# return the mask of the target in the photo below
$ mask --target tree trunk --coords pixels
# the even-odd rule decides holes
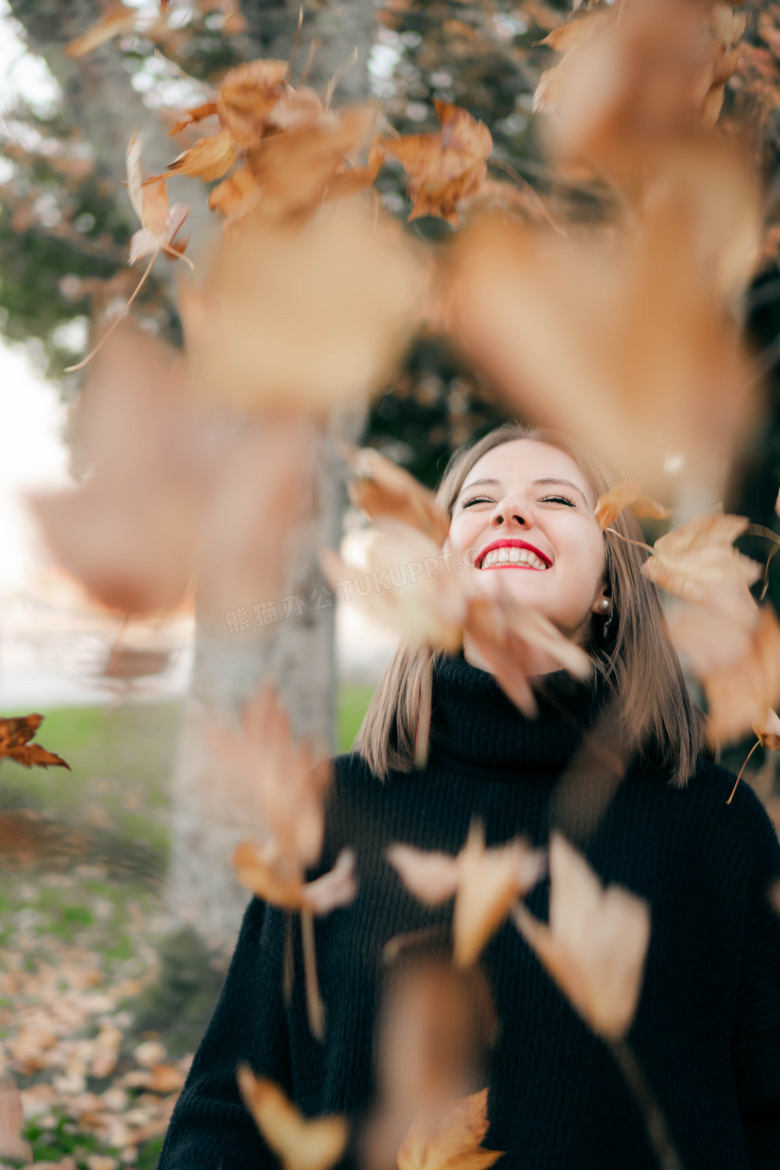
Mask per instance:
[[[292,539],[286,593],[299,596],[304,607],[300,615],[257,629],[250,615],[251,628],[229,635],[198,624],[191,690],[186,700],[173,788],[172,860],[169,881],[169,905],[180,924],[191,925],[213,950],[232,945],[248,895],[235,881],[230,860],[236,842],[247,832],[247,820],[218,784],[203,735],[207,716],[236,722],[243,706],[263,678],[272,678],[297,738],[313,735],[335,748],[335,610],[316,558],[318,544],[338,545],[346,495],[335,444],[336,436],[355,442],[364,428],[366,410],[362,407],[335,411],[319,442],[319,454],[313,476],[316,486],[314,512]],[[93,0],[10,0],[13,13],[26,29],[31,50],[44,58],[62,88],[67,111],[94,147],[98,169],[115,187],[117,200],[131,213],[123,185],[126,143],[139,125],[144,135],[144,171],[161,171],[172,156],[172,147],[159,120],[133,88],[116,46],[109,44],[74,62],[61,54],[65,42],[83,33],[102,14]],[[368,96],[366,62],[373,35],[373,8],[363,0],[348,0],[337,8],[319,7],[305,19],[292,80],[304,66],[310,42],[317,36],[323,46],[315,53],[307,83],[321,90],[357,48],[357,61],[341,76],[337,95],[352,102]],[[290,57],[300,10],[295,3],[243,0],[249,30],[240,48],[246,57]],[[182,197],[192,205],[188,223],[196,259],[220,228],[207,208],[205,187],[191,182]],[[249,605],[265,598],[248,598]]]

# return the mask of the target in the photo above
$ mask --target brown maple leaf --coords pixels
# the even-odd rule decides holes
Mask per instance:
[[[399,159],[409,176],[407,195],[414,201],[409,220],[428,215],[440,217],[455,226],[459,223],[456,207],[458,202],[475,194],[487,174],[487,159],[493,148],[492,137],[488,128],[465,110],[435,98],[436,109],[442,128],[438,134],[422,134],[405,136],[398,139],[382,138],[381,143],[385,153]]]
[[[449,515],[437,502],[433,494],[408,472],[374,448],[357,448],[341,443],[342,453],[348,463],[351,474],[347,487],[350,500],[372,520],[382,516],[396,520],[418,529],[440,545],[446,540],[450,525]]]
[[[311,1120],[304,1117],[289,1100],[281,1088],[268,1079],[256,1077],[247,1064],[239,1067],[237,1074],[238,1086],[245,1104],[269,1146],[280,1159],[285,1170],[329,1170],[342,1156],[348,1137],[348,1124],[345,1118],[338,1116],[321,1117]]]
[[[486,848],[483,827],[477,822],[471,826],[465,846],[456,857],[423,851],[401,844],[391,845],[386,857],[398,872],[404,884],[415,897],[429,905],[437,905],[456,894],[453,928],[455,941],[454,955],[457,966],[467,967],[474,963],[489,939],[505,919],[514,904],[538,882],[544,869],[544,855],[531,849],[527,839],[518,838],[504,845]]]
[[[262,846],[250,841],[240,842],[233,855],[232,863],[237,872],[237,880],[259,898],[272,905],[292,910],[308,910],[319,916],[328,915],[332,910],[350,904],[358,893],[354,876],[355,855],[352,849],[343,849],[332,869],[313,881],[304,884],[300,868],[288,866],[276,843],[272,840]]]
[[[489,1128],[487,1116],[488,1088],[442,1107],[428,1107],[418,1113],[398,1152],[397,1162],[398,1170],[487,1170],[505,1153],[482,1148],[481,1144]]]
[[[360,562],[349,563],[332,549],[323,546],[317,551],[321,566],[331,586],[339,589],[345,600],[352,600],[352,587],[355,602],[368,618],[388,627],[400,635],[406,645],[418,647],[425,644],[439,647],[449,652],[455,652],[461,643],[467,603],[459,579],[445,562],[436,543],[421,531],[397,520],[380,517],[374,527],[359,532],[352,540],[353,555],[359,554]]]
[[[181,258],[186,246],[186,240],[179,244],[174,243],[174,239],[186,219],[189,209],[188,204],[180,203],[169,204],[165,180],[145,185],[142,179],[141,164],[142,136],[136,131],[131,137],[126,154],[128,191],[132,205],[143,227],[131,237],[129,264],[147,255],[155,256],[160,251],[175,259]]]
[[[137,11],[122,4],[118,4],[113,6],[81,36],[68,42],[62,52],[71,59],[79,59],[118,36],[134,29],[137,16]]]
[[[222,128],[216,135],[199,139],[193,146],[183,152],[167,166],[168,173],[179,173],[192,177],[198,177],[207,182],[222,178],[235,163],[237,156],[235,144],[230,132],[227,128]],[[156,176],[149,182],[155,182],[160,176]]]
[[[539,922],[520,904],[514,910],[515,923],[560,988],[581,1016],[595,1032],[609,1040],[618,1040],[624,1036],[634,1017],[642,983],[646,955],[650,937],[650,914],[646,903],[617,884],[604,888],[585,860],[557,831],[551,838],[549,866],[551,886],[550,897],[549,926]]]
[[[252,215],[221,241],[202,286],[183,285],[180,294],[180,308],[194,381],[211,397],[242,410],[276,410],[284,414],[331,409],[336,403],[355,399],[392,377],[407,343],[420,322],[429,279],[425,256],[392,217],[376,214],[369,200],[353,199],[324,206],[302,229],[300,224],[275,225]]]
[[[0,718],[0,758],[9,758],[21,765],[29,768],[33,766],[61,766],[71,770],[69,765],[60,756],[48,751],[40,745],[31,742],[42,722],[44,717],[38,713],[22,717]]]
[[[757,714],[767,707],[774,709],[780,702],[780,626],[771,606],[760,607],[760,616],[756,629],[752,631],[747,650],[737,661],[701,675],[707,700],[711,740],[716,743],[734,742],[749,730]]]
[[[595,511],[595,517],[602,531],[612,524],[626,507],[630,507],[636,516],[643,518],[664,519],[671,515],[671,510],[643,493],[641,483],[637,480],[622,480],[610,490],[599,497]]]
[[[760,565],[737,551],[732,542],[747,529],[749,522],[747,518],[723,513],[721,508],[702,513],[656,540],[652,554],[642,566],[642,573],[656,584],[687,601],[704,602],[732,590],[742,591],[759,579],[764,571]]]

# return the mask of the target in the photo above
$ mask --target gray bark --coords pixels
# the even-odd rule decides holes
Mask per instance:
[[[312,590],[326,584],[316,557],[317,545],[338,546],[346,495],[335,444],[336,435],[354,442],[364,428],[365,408],[335,411],[320,444],[320,457],[315,469],[316,501],[311,517],[292,538],[286,593],[298,594],[307,606],[301,616],[230,636],[199,623],[191,692],[185,700],[179,750],[173,783],[173,844],[168,903],[178,923],[193,926],[210,947],[221,950],[232,945],[249,894],[237,885],[230,862],[235,843],[247,834],[248,818],[221,787],[203,735],[208,717],[237,722],[241,709],[263,678],[272,678],[297,738],[315,735],[334,749],[336,689],[334,608],[313,609]],[[10,0],[13,12],[26,28],[31,50],[44,57],[62,88],[68,110],[94,148],[99,170],[115,184],[118,200],[128,200],[120,181],[125,171],[125,150],[131,134],[140,125],[144,136],[144,169],[149,174],[163,169],[172,156],[171,143],[155,115],[133,88],[117,47],[109,44],[75,63],[62,56],[63,44],[84,32],[101,12],[92,0]],[[319,36],[323,46],[315,56],[308,83],[321,89],[357,46],[359,61],[344,74],[337,92],[341,101],[365,99],[368,90],[366,64],[373,33],[373,10],[368,0],[349,0],[335,8],[322,7],[306,18],[295,68],[301,70],[312,37]],[[297,22],[298,4],[270,4],[245,0],[243,7],[250,24],[246,56],[289,57]],[[196,260],[219,229],[207,208],[205,187],[190,181],[185,192],[174,194],[190,203],[191,251]]]

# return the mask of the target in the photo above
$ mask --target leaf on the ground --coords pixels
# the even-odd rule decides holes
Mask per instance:
[[[423,255],[398,224],[358,198],[324,206],[305,227],[275,226],[252,218],[222,240],[202,286],[183,285],[180,306],[193,377],[207,395],[242,410],[319,411],[367,393],[390,378],[421,318],[428,277]]]
[[[761,565],[740,553],[733,546],[733,541],[745,531],[749,523],[748,518],[724,513],[719,509],[702,513],[656,540],[651,555],[642,566],[642,573],[656,584],[685,600],[697,602],[704,602],[725,592],[744,589],[759,579],[763,571]]]
[[[65,56],[74,59],[81,58],[114,38],[134,29],[137,16],[137,11],[122,4],[118,4],[112,7],[81,36],[69,41],[63,49]]]
[[[441,217],[455,226],[459,223],[456,207],[458,202],[476,194],[487,173],[487,159],[493,148],[492,136],[486,125],[463,109],[435,98],[436,109],[442,128],[439,133],[410,135],[397,139],[385,138],[380,141],[385,153],[399,160],[409,176],[407,194],[413,201],[413,208],[408,218],[412,220],[425,215]]]
[[[348,1137],[348,1124],[345,1118],[338,1116],[322,1117],[310,1120],[302,1116],[280,1088],[270,1080],[256,1077],[247,1064],[238,1068],[237,1078],[240,1091],[246,1106],[267,1143],[280,1158],[285,1170],[329,1170],[342,1156]]]
[[[640,480],[623,480],[599,497],[595,511],[595,517],[602,531],[612,524],[626,507],[630,507],[636,516],[642,518],[665,519],[671,515],[671,510],[643,493]]]
[[[351,476],[346,487],[351,501],[372,520],[386,516],[418,529],[442,546],[447,537],[451,521],[445,509],[438,504],[433,494],[408,472],[374,448],[357,448],[342,444],[342,451],[349,465]]]
[[[488,1088],[440,1108],[423,1109],[416,1117],[398,1152],[398,1170],[486,1170],[502,1157],[504,1152],[485,1149],[481,1144],[489,1128],[487,1116]]]
[[[0,1158],[18,1160],[28,1163],[34,1161],[30,1143],[21,1136],[24,1125],[24,1114],[22,1100],[14,1079],[9,1073],[4,1073],[0,1078]]]
[[[0,718],[0,758],[9,758],[26,767],[39,766],[62,766],[70,770],[70,766],[61,757],[30,741],[34,738],[44,718],[41,714],[32,714],[24,717]]]
[[[701,675],[706,695],[711,738],[715,743],[722,744],[737,741],[750,729],[757,714],[767,707],[774,709],[780,702],[780,625],[771,606],[762,606],[759,619],[743,657],[725,667],[716,669]]]
[[[515,923],[552,977],[580,1015],[595,1032],[609,1040],[621,1040],[632,1023],[639,998],[650,935],[650,916],[647,903],[617,884],[604,888],[583,857],[557,832],[551,839],[549,865],[551,884],[549,926],[538,921],[520,904],[514,910]]]
[[[373,528],[356,533],[352,541],[353,551],[360,545],[361,563],[349,564],[334,550],[322,546],[318,551],[320,564],[331,586],[347,601],[353,601],[369,618],[392,629],[409,646],[432,645],[453,653],[460,647],[467,602],[459,579],[445,561],[437,544],[418,529],[396,520],[380,517]]]
[[[273,684],[265,680],[243,710],[241,731],[215,724],[207,729],[207,740],[218,761],[231,772],[243,791],[244,817],[249,813],[252,827],[270,838],[280,857],[265,856],[265,862],[281,866],[284,873],[293,875],[300,885],[300,872],[317,861],[322,845],[324,826],[323,803],[333,771],[323,743],[315,744],[310,738],[300,744],[294,740],[288,715],[278,701]]]
[[[505,919],[513,905],[538,882],[544,870],[544,854],[532,849],[525,838],[517,838],[503,845],[485,848],[483,826],[473,823],[464,847],[455,858],[438,852],[426,852],[397,842],[388,849],[387,858],[397,871],[407,889],[424,904],[437,905],[455,894],[454,923],[454,954],[456,965],[465,968],[473,964],[489,939]]]
[[[129,263],[134,264],[139,258],[161,251],[173,258],[181,258],[187,242],[175,243],[175,237],[186,219],[189,209],[188,204],[180,203],[169,204],[165,179],[150,185],[143,185],[141,163],[142,139],[137,130],[131,137],[126,153],[127,169],[127,185],[132,205],[143,227],[131,237]]]

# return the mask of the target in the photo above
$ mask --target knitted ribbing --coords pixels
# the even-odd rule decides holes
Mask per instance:
[[[317,967],[328,1019],[324,1045],[311,1038],[306,1015],[299,927],[295,923],[295,979],[291,1004],[282,1001],[285,914],[254,899],[249,907],[223,993],[173,1115],[158,1170],[263,1170],[277,1165],[238,1098],[234,1072],[241,1061],[281,1084],[304,1114],[347,1113],[357,1133],[375,1098],[373,1042],[385,943],[393,937],[451,920],[451,906],[427,910],[407,893],[383,854],[394,840],[454,853],[462,847],[473,818],[481,818],[489,844],[523,834],[542,846],[549,839],[549,804],[557,779],[604,700],[600,683],[572,683],[559,673],[542,679],[550,701],[539,699],[539,720],[528,721],[508,702],[491,676],[458,657],[436,664],[432,690],[433,730],[428,767],[379,783],[359,755],[336,757],[334,787],[328,803],[322,869],[329,867],[344,844],[355,846],[360,890],[354,903],[316,922]],[[780,1165],[780,924],[766,894],[780,875],[780,847],[762,806],[745,784],[727,806],[733,776],[704,759],[684,790],[638,765],[631,767],[596,829],[580,846],[602,881],[619,883],[650,903],[652,933],[638,1009],[628,1039],[669,1126],[686,1170],[777,1170]],[[491,1059],[488,1145],[508,1151],[498,1166],[511,1170],[648,1170],[656,1164],[641,1116],[609,1050],[580,1019],[509,922],[494,935],[481,959],[502,1025]],[[542,921],[547,918],[549,883],[545,879],[527,896],[528,909]]]

